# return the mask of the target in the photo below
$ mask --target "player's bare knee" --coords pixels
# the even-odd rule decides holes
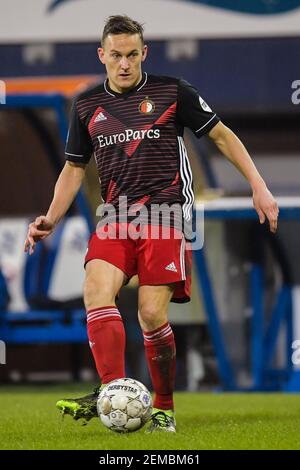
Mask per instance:
[[[110,305],[114,305],[115,300],[115,296],[111,289],[105,283],[101,283],[93,278],[87,278],[84,285],[84,300],[85,306],[87,310],[94,308]]]
[[[168,321],[166,312],[162,311],[158,308],[152,305],[146,305],[141,307],[139,311],[139,320],[141,327],[144,331],[151,331],[161,326]]]

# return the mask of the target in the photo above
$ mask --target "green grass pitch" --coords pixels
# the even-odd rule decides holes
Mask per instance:
[[[178,434],[145,434],[143,429],[131,434],[120,435],[106,429],[97,419],[93,419],[87,426],[82,426],[67,415],[63,421],[55,407],[55,402],[60,398],[90,393],[86,386],[78,385],[67,386],[13,387],[1,387],[0,398],[0,449],[59,449],[132,450],[136,449],[149,450],[253,449],[300,449],[300,395],[269,394],[179,393],[175,395]]]

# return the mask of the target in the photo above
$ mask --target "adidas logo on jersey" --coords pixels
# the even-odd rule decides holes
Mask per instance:
[[[100,112],[96,117],[94,122],[97,122],[107,120],[107,117],[102,113],[104,112]]]
[[[172,272],[177,272],[177,269],[174,262],[172,262],[164,268],[166,269],[164,270],[174,271]]]

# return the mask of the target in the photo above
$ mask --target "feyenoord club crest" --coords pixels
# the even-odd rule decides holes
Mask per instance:
[[[153,101],[152,101],[147,97],[140,103],[139,108],[139,112],[143,114],[151,114],[153,113],[155,109],[155,105]]]

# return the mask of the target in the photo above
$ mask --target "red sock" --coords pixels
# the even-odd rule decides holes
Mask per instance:
[[[115,379],[125,377],[125,332],[123,322],[120,314],[116,306],[106,306],[92,309],[87,312],[87,329],[90,347],[95,361],[96,367],[102,383],[107,383]]]
[[[143,332],[145,349],[148,366],[150,373],[155,394],[153,405],[155,408],[164,409],[174,409],[173,396],[173,392],[175,379],[176,357],[176,350],[173,332],[169,323],[167,323],[156,329],[150,332]]]

